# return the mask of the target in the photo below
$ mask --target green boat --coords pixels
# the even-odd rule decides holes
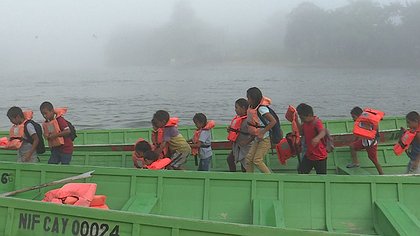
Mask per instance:
[[[78,136],[74,142],[76,150],[95,151],[133,151],[133,145],[140,137],[150,141],[152,132],[151,128],[141,128],[139,129],[122,129],[100,130],[78,130],[77,133]],[[353,140],[352,131],[353,125],[353,121],[349,119],[345,120],[334,120],[324,121],[324,125],[333,135],[336,146],[346,146]],[[406,122],[404,117],[387,117],[380,123],[381,135],[381,143],[395,142],[399,137],[399,129],[406,126]],[[212,145],[215,150],[219,149],[223,150],[230,149],[231,143],[226,140],[227,135],[226,126],[220,125],[212,129]],[[196,128],[193,126],[180,126],[178,129],[183,136],[187,139],[191,139]],[[282,121],[282,129],[285,134],[291,131],[291,126],[290,122]],[[0,136],[9,136],[7,131],[0,132]]]
[[[112,236],[163,235],[173,236],[210,235],[350,235],[418,235],[420,228],[418,200],[420,185],[420,178],[416,176],[324,176],[306,175],[256,174],[173,171],[155,171],[98,167],[37,165],[31,164],[1,163],[0,171],[1,177],[0,192],[7,192],[64,178],[95,170],[92,178],[77,181],[94,183],[98,184],[97,193],[107,195],[107,203],[112,210],[102,210],[40,202],[45,192],[61,186],[54,186],[18,194],[13,197],[0,197],[0,234],[9,236],[50,235],[108,235]]]
[[[133,154],[128,151],[75,151],[70,165],[95,166],[115,167],[130,168],[134,168],[131,155]],[[365,151],[358,152],[358,156],[361,164],[361,168],[349,169],[345,166],[351,162],[351,157],[349,147],[336,148],[332,153],[329,153],[327,170],[329,174],[352,174],[362,175],[377,174],[375,167],[368,158]],[[378,159],[386,174],[400,174],[405,172],[408,159],[405,154],[399,157],[394,154],[392,146],[378,146]],[[265,158],[265,162],[274,172],[285,173],[296,173],[296,169],[298,162],[297,158],[292,158],[288,160],[287,165],[281,165],[277,157],[277,153],[268,153]],[[213,153],[211,171],[228,171],[226,159],[230,151],[228,150],[215,150]],[[0,150],[0,161],[16,162],[16,151],[8,150]],[[196,170],[194,158],[190,156],[185,166],[187,170]],[[49,151],[40,156],[40,162],[46,164],[49,158]],[[239,164],[236,170],[240,170]]]

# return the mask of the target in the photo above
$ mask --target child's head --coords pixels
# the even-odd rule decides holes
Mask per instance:
[[[146,151],[144,154],[144,160],[146,165],[149,165],[158,160],[158,154],[152,151]]]
[[[144,139],[143,141],[137,142],[135,146],[135,152],[139,157],[144,156],[144,153],[148,151],[151,151],[152,149],[151,145],[146,141]]]
[[[170,118],[170,116],[168,112],[163,110],[157,110],[153,116],[152,123],[156,128],[161,128],[165,126],[169,120]]]
[[[202,113],[196,113],[193,118],[193,121],[198,129],[200,129],[206,126],[207,122],[207,117]]]
[[[10,108],[7,113],[7,116],[11,122],[12,123],[16,125],[19,125],[25,120],[23,112],[21,108],[14,106]]]
[[[418,112],[412,111],[406,115],[406,119],[407,125],[408,128],[417,130],[419,127],[420,120],[420,116]]]
[[[352,117],[352,118],[355,122],[356,120],[363,112],[362,108],[361,108],[357,106],[353,108],[350,113]]]
[[[248,102],[250,107],[255,109],[261,102],[262,98],[263,98],[262,93],[257,87],[252,87],[247,90],[247,96]]]
[[[296,109],[300,118],[302,121],[307,123],[312,121],[314,116],[313,109],[312,107],[304,103],[302,103],[298,105]]]
[[[239,98],[241,99],[236,100],[235,105],[235,111],[238,116],[243,116],[247,114],[247,110],[249,105],[247,100],[243,98]]]
[[[44,118],[49,121],[54,119],[55,113],[53,105],[50,102],[46,101],[40,105],[40,111]]]

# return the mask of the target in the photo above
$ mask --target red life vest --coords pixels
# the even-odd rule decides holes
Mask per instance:
[[[165,168],[170,164],[172,160],[169,158],[162,158],[157,160],[151,164],[146,166],[147,169],[156,170],[160,170]]]
[[[363,111],[363,112],[357,119],[354,124],[354,128],[353,131],[354,135],[359,136],[363,138],[370,139],[374,139],[376,135],[379,123],[383,118],[385,114],[384,112],[368,108]]]
[[[47,192],[44,197],[43,202],[50,202],[60,204],[66,204],[78,206],[93,207],[97,208],[108,209],[108,208],[105,204],[106,197],[102,196],[97,196],[94,202],[97,185],[93,183],[69,183],[60,188],[52,190]]]
[[[398,142],[394,145],[393,149],[395,154],[398,156],[400,155],[408,149],[410,145],[413,141],[417,135],[420,131],[420,126],[416,131],[410,130],[406,130],[400,138]]]
[[[152,138],[153,149],[159,148],[163,142],[164,138],[164,128],[159,128],[157,129],[152,131],[151,140]],[[174,125],[176,128],[179,122],[179,118],[177,117],[171,117],[165,126],[166,127],[173,127]],[[168,155],[169,149],[168,151],[168,146],[167,146],[162,149],[162,153],[159,154],[159,158],[162,158]]]
[[[271,103],[271,99],[266,97],[263,97],[260,103],[257,107],[257,108],[253,108],[249,107],[247,111],[247,122],[249,126],[248,127],[248,132],[252,135],[257,136],[259,131],[259,128],[261,125],[259,121],[258,113],[258,109],[261,106],[269,106]]]
[[[291,122],[296,119],[296,116],[297,112],[296,108],[291,105],[289,105],[288,109],[285,115],[285,118],[290,122]]]
[[[246,115],[242,116],[238,116],[236,115],[232,120],[230,126],[229,125],[229,130],[227,138],[230,141],[235,142],[238,137],[240,133],[240,130],[242,123],[247,117]]]
[[[32,110],[28,110],[23,112],[24,117],[24,121],[21,124],[17,125],[13,124],[10,129],[9,132],[9,141],[7,144],[6,149],[16,150],[20,148],[21,147],[24,135],[25,123],[33,118],[33,112]]]
[[[292,132],[287,134],[285,138],[284,138],[276,145],[276,149],[278,157],[279,160],[282,165],[285,165],[287,160],[291,157],[297,155],[301,148],[301,142],[299,130],[297,123],[296,116],[297,118],[297,112],[295,108],[292,106],[290,104],[287,112],[285,116],[288,120],[292,122]]]
[[[143,138],[139,138],[134,145],[134,150],[132,154],[132,157],[133,163],[136,168],[140,168],[140,166],[138,164],[139,160],[142,164],[142,166],[145,166],[145,164],[143,156],[138,155],[136,152],[135,148],[138,143],[142,142],[146,142]]]
[[[47,137],[48,135],[55,134],[61,132],[61,130],[57,121],[57,118],[62,116],[67,113],[67,108],[55,108],[54,110],[55,114],[55,118],[54,119],[50,121],[46,121],[42,124],[44,136]],[[60,146],[64,144],[64,137],[57,137],[53,139],[48,139],[47,138],[49,147],[56,147]]]
[[[199,137],[203,129],[204,130],[209,130],[215,127],[215,122],[213,120],[209,120],[206,125],[206,126],[200,129],[195,130],[194,135],[192,141],[194,144],[199,142]],[[192,148],[191,150],[191,154],[194,155],[198,155],[199,153],[199,148]]]

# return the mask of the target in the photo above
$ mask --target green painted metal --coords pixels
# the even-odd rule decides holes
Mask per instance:
[[[257,174],[173,171],[155,171],[98,167],[64,166],[6,163],[0,163],[0,174],[5,181],[0,185],[0,192],[5,192],[75,175],[95,169],[94,177],[82,181],[96,183],[98,187],[97,193],[108,195],[107,203],[113,211],[61,206],[21,199],[42,199],[43,194],[54,187],[17,195],[16,199],[0,198],[0,215],[3,219],[0,224],[0,231],[7,235],[72,235],[71,232],[53,234],[43,228],[47,216],[53,219],[62,217],[72,223],[77,220],[81,223],[86,220],[85,226],[107,224],[110,229],[119,226],[119,235],[325,235],[361,234],[368,235],[388,235],[388,232],[380,232],[379,228],[388,221],[392,222],[398,217],[405,217],[404,221],[413,221],[403,225],[403,230],[392,224],[396,233],[405,230],[411,233],[419,217],[418,198],[420,191],[420,176],[336,176]],[[39,214],[33,230],[24,214]],[[406,216],[397,209],[403,205]],[[46,226],[52,227],[52,221],[47,221]],[[387,202],[386,209],[380,203]]]
[[[133,168],[132,158],[131,157],[132,153],[125,151],[102,152],[82,151],[74,151],[71,165],[100,166],[114,167]],[[365,151],[358,152],[358,156],[362,168],[347,169],[346,166],[351,160],[351,155],[348,147],[336,148],[333,152],[329,154],[328,161],[328,173],[333,174],[349,174],[347,175],[362,174],[377,174],[375,167],[369,159]],[[386,174],[401,174],[405,172],[408,161],[408,157],[404,154],[398,157],[393,153],[392,146],[378,146],[378,159],[383,167]],[[296,158],[290,159],[286,165],[281,165],[277,158],[277,153],[270,153],[265,156],[265,161],[270,168],[276,172],[285,173],[296,173],[296,169],[298,162]],[[226,159],[230,151],[228,150],[214,150],[212,162],[212,171],[228,171]],[[16,159],[16,151],[8,150],[0,150],[0,161],[9,161],[14,162]],[[185,167],[188,170],[196,170],[194,159],[190,157]],[[49,156],[49,152],[40,156],[41,163],[47,163]],[[240,170],[239,164],[236,170]]]

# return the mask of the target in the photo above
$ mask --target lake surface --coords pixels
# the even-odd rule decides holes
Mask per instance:
[[[265,95],[273,100],[273,108],[282,120],[289,104],[308,103],[314,107],[314,112],[322,119],[330,119],[349,118],[349,112],[353,106],[371,107],[385,111],[388,116],[402,116],[413,110],[420,111],[420,70],[392,69],[295,68],[267,65],[218,65],[216,66],[179,67],[125,67],[77,70],[21,71],[4,71],[0,74],[2,102],[0,106],[0,130],[6,130],[11,126],[6,114],[8,109],[14,105],[34,110],[34,121],[42,122],[42,117],[39,111],[39,105],[46,100],[51,101],[56,107],[67,106],[69,110],[66,116],[78,129],[98,129],[150,127],[150,121],[154,112],[160,109],[168,110],[172,116],[179,116],[181,125],[193,124],[192,118],[196,112],[204,112],[209,119],[213,119],[220,124],[228,124],[234,115],[234,103],[236,99],[246,96],[246,91],[249,87],[258,86]]]

